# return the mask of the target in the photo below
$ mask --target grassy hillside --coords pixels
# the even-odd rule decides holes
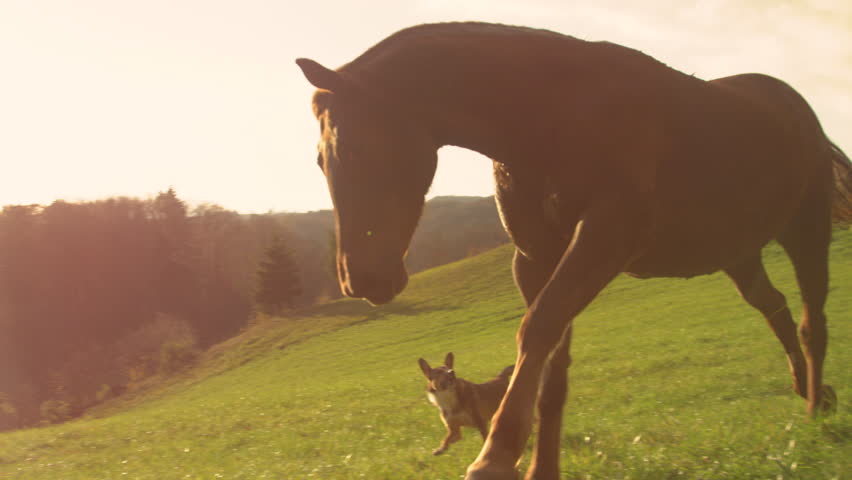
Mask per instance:
[[[459,376],[476,381],[486,380],[514,360],[514,333],[523,310],[510,276],[511,249],[501,247],[478,257],[415,275],[407,292],[391,305],[376,309],[350,299],[298,312],[293,318],[269,320],[208,352],[196,370],[144,396],[122,400],[97,415],[55,427],[0,434],[0,479],[259,479],[458,479],[482,444],[473,430],[441,457],[430,456],[444,434],[437,412],[426,400],[416,360],[422,356],[435,364],[453,350]],[[578,318],[563,442],[563,472],[567,478],[616,479],[688,479],[847,478],[852,467],[852,232],[843,232],[833,244],[832,292],[827,310],[831,336],[825,376],[840,396],[839,414],[822,423],[806,420],[803,401],[793,395],[782,349],[759,315],[741,301],[724,275],[685,280],[638,280],[620,277]],[[765,254],[772,278],[798,310],[798,296],[788,262],[776,246]]]

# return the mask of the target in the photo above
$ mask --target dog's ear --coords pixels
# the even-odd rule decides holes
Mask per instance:
[[[454,360],[454,356],[452,352],[449,352],[446,356],[444,361],[444,365],[450,369],[454,368],[453,367]]]
[[[422,358],[418,359],[418,363],[423,373],[426,377],[428,379],[430,378],[431,368],[429,364]]]

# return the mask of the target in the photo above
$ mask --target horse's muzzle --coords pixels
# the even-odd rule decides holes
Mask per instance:
[[[344,295],[354,298],[362,298],[374,305],[380,305],[388,303],[404,290],[408,282],[408,275],[402,263],[394,268],[383,270],[368,270],[364,271],[352,268],[347,262],[342,262],[339,279],[341,290]]]

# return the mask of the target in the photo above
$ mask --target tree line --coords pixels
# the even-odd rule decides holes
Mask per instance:
[[[98,402],[121,392],[154,373],[170,373],[193,361],[201,350],[239,332],[259,310],[273,314],[339,297],[333,269],[332,212],[325,211],[302,214],[282,213],[242,215],[211,204],[189,208],[172,189],[149,199],[115,198],[89,202],[5,206],[0,214],[0,429],[19,427],[41,421],[61,421]],[[414,271],[454,260],[506,242],[492,199],[438,199],[426,205],[423,233],[416,237],[408,261]],[[461,214],[462,209],[477,220],[459,224],[453,215],[430,215],[430,204]]]

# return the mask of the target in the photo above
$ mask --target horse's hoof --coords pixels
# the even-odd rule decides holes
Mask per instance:
[[[505,467],[489,463],[474,462],[468,469],[464,480],[519,480],[519,473],[512,467]]]
[[[437,456],[442,454],[447,450],[444,448],[436,448],[432,453],[432,455]]]
[[[820,407],[820,413],[824,415],[833,415],[837,409],[838,399],[835,390],[829,385],[822,385],[822,395]]]

